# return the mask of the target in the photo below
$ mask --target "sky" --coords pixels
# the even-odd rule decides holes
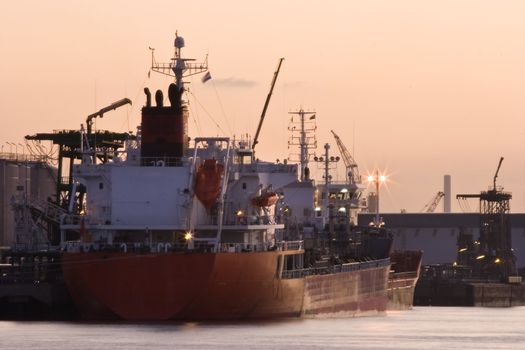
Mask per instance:
[[[338,134],[358,163],[361,174],[366,175],[376,169],[387,174],[388,183],[380,189],[381,210],[388,212],[419,212],[443,187],[443,174],[452,175],[452,193],[477,193],[490,187],[500,157],[504,157],[497,183],[513,194],[511,212],[525,212],[525,39],[525,1],[447,0],[289,1],[136,1],[22,0],[2,3],[0,14],[0,116],[3,122],[0,131],[0,143],[4,152],[22,152],[25,135],[64,129],[78,129],[89,114],[124,97],[130,98],[134,104],[106,114],[96,121],[96,128],[121,132],[135,130],[140,121],[140,110],[145,102],[143,87],[166,90],[171,79],[152,73],[148,79],[152,46],[158,62],[168,62],[173,54],[173,41],[176,30],[185,40],[184,56],[203,61],[207,55],[212,79],[203,85],[198,76],[188,78],[190,113],[189,136],[254,135],[278,60],[284,58],[256,150],[258,158],[271,161],[288,157],[291,151],[287,148],[289,113],[300,108],[316,111],[318,155],[322,154],[324,143],[330,143],[334,152],[337,148],[330,129]],[[340,163],[334,179],[344,179],[344,168]],[[312,174],[321,181],[322,171],[312,164]],[[453,199],[453,211],[461,211]]]

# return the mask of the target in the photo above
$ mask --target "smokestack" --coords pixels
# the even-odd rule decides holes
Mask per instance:
[[[444,213],[450,213],[451,211],[451,176],[449,175],[444,175],[444,203]]]

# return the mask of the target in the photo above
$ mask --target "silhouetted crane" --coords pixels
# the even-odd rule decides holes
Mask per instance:
[[[271,97],[280,69],[282,63],[284,59],[285,58],[280,58],[278,64],[277,68],[274,74],[271,84],[270,90],[266,99],[260,119],[256,132],[252,146],[252,151],[254,151],[256,144],[257,146],[259,134],[265,117],[266,111],[268,107]]]
[[[341,156],[345,165],[346,169],[347,180],[352,183],[360,183],[361,181],[360,175],[358,170],[358,166],[357,164],[343,143],[338,135],[332,130],[331,130],[341,154]]]
[[[421,212],[429,213],[433,213],[434,212],[442,197],[445,195],[444,192],[440,191],[422,208]]]

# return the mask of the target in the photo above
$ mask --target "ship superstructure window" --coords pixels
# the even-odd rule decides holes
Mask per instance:
[[[99,185],[99,189],[102,190],[103,188],[104,187],[102,182],[100,182]]]
[[[247,185],[244,181],[242,184],[242,189],[245,190],[246,190],[247,186]]]

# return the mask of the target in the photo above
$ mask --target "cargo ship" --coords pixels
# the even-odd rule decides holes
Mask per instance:
[[[153,58],[152,70],[175,77],[168,90],[169,104],[165,106],[163,92],[156,91],[153,102],[150,90],[145,89],[146,101],[142,111],[142,120],[136,134],[124,141],[123,150],[111,145],[93,145],[89,118],[87,130],[81,127],[80,162],[71,165],[72,182],[67,214],[62,216],[60,228],[61,262],[65,282],[72,298],[83,318],[92,320],[115,319],[134,321],[266,319],[286,317],[354,316],[383,313],[386,309],[392,237],[379,227],[359,227],[351,223],[349,213],[343,223],[336,222],[333,215],[325,215],[328,221],[317,222],[316,187],[305,165],[260,161],[253,155],[261,123],[254,141],[227,137],[195,137],[190,141],[188,134],[188,109],[183,97],[185,76],[207,72],[207,63],[198,64],[182,57],[181,51],[185,44],[181,36],[175,38],[175,56],[169,64],[157,64]],[[357,186],[341,193],[356,200]],[[333,213],[334,209],[325,195],[323,211]],[[279,67],[272,83],[273,90]]]
[[[391,269],[388,282],[388,299],[387,310],[405,310],[413,308],[415,290],[417,282],[419,278],[421,268],[422,256],[423,252],[418,250],[404,250],[402,251],[393,251],[390,255],[391,264]]]

